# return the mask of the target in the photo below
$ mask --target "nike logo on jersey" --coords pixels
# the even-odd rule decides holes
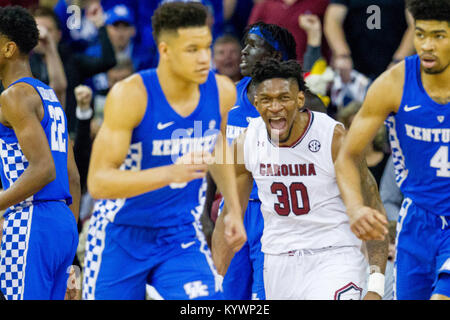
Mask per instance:
[[[233,107],[230,109],[230,111],[235,109],[239,108],[239,105],[237,105]]]
[[[405,105],[404,110],[405,112],[409,112],[417,109],[421,107],[421,105],[411,106],[413,107],[408,107],[408,105]]]
[[[184,249],[186,249],[195,244],[195,241],[191,241],[193,242],[183,243],[181,244],[181,248]]]
[[[169,122],[165,123],[164,124],[160,122],[157,125],[157,129],[159,130],[163,130],[174,124],[174,121]]]

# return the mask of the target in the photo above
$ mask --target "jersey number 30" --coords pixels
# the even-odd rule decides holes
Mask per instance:
[[[449,178],[450,176],[450,169],[449,154],[449,150],[448,146],[441,146],[438,150],[434,155],[430,161],[430,166],[438,169],[436,173],[437,176],[441,177],[445,177]]]
[[[309,197],[308,195],[306,186],[302,183],[294,182],[288,187],[282,183],[274,182],[271,186],[271,193],[277,195],[278,203],[274,203],[274,209],[279,215],[284,216],[288,216],[291,211],[296,215],[303,215],[309,213],[310,209]],[[300,194],[301,200],[300,204],[298,194]]]
[[[53,151],[66,152],[66,139],[64,139],[65,127],[65,119],[63,111],[60,107],[54,107],[50,105],[48,107],[50,117],[52,121],[51,126],[51,150]]]

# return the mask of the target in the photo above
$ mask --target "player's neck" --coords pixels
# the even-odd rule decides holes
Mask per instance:
[[[5,89],[10,85],[16,81],[22,78],[27,77],[32,77],[32,75],[28,59],[26,60],[20,60],[12,61],[4,66],[3,70],[1,70],[1,74],[2,84]]]
[[[434,93],[441,92],[448,96],[448,88],[450,81],[450,66],[448,66],[444,71],[438,74],[431,74],[425,73],[422,69],[421,71],[421,75],[422,83],[427,92],[432,89],[436,92]]]
[[[173,73],[165,64],[159,64],[156,70],[158,76],[159,82],[167,99],[171,101],[186,100],[186,97],[189,97],[193,94],[198,92],[199,84],[182,78]]]

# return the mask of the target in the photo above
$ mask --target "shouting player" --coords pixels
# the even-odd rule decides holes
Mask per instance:
[[[305,86],[300,65],[294,61],[280,62],[274,58],[255,65],[251,79],[256,88],[254,103],[261,117],[251,121],[247,130],[235,141],[236,169],[241,204],[244,208],[255,180],[265,224],[261,240],[264,257],[264,285],[267,299],[360,299],[366,282],[367,262],[361,251],[362,242],[351,232],[348,219],[335,179],[334,163],[346,131],[343,126],[326,115],[303,108],[305,101]],[[384,272],[387,259],[388,241],[368,242],[369,262],[373,270]],[[363,162],[360,167],[365,178],[364,187],[367,204],[383,210],[376,188],[376,183]],[[228,263],[227,246],[215,247],[215,237],[223,237],[223,224],[220,219],[213,234],[213,255],[218,268]],[[374,275],[370,275],[366,299],[381,299],[383,291]],[[227,216],[227,206],[221,215]]]

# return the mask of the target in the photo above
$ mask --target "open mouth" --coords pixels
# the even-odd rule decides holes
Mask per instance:
[[[425,68],[429,69],[433,68],[436,64],[437,63],[435,58],[429,57],[422,57],[422,64]]]
[[[286,130],[287,126],[287,122],[286,118],[282,117],[275,117],[277,118],[273,118],[269,119],[269,123],[273,133],[280,135],[281,134]]]

